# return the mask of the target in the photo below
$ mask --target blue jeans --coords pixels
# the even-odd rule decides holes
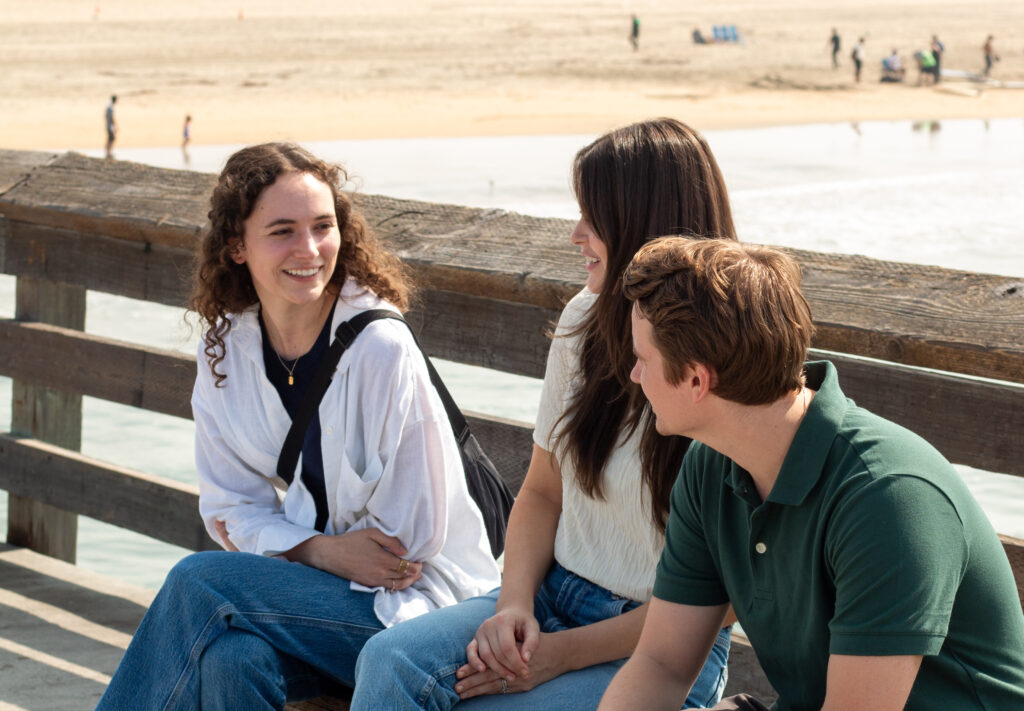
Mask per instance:
[[[366,641],[383,628],[373,611],[374,594],[352,591],[348,581],[311,567],[272,558],[237,552],[201,552],[186,557],[173,568],[137,630],[98,707],[98,711],[140,709],[151,711],[234,709],[240,710],[283,709],[286,702],[337,690],[339,685],[353,685],[355,659]]]
[[[493,615],[499,589],[487,595],[470,599],[451,607],[436,610],[388,629],[372,638],[360,653],[356,666],[356,684],[351,706],[352,711],[374,711],[380,709],[448,709],[457,704],[469,711],[496,709],[529,709],[535,711],[596,708],[611,679],[626,660],[618,660],[567,673],[523,693],[477,697],[462,702],[454,691],[455,671],[466,662],[465,649],[481,623]],[[548,573],[535,599],[534,612],[542,632],[553,632],[589,624],[621,614],[639,606],[638,602],[619,596],[568,571],[556,563]],[[686,703],[686,708],[712,706],[720,699],[726,683],[726,665],[730,643],[729,630],[723,628]]]

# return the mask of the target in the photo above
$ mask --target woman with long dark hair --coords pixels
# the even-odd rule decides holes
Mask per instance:
[[[548,357],[530,467],[509,520],[502,587],[488,594],[393,627],[369,642],[359,657],[353,710],[443,708],[465,701],[468,708],[594,709],[617,669],[632,652],[641,630],[664,537],[670,490],[690,441],[658,436],[649,406],[629,375],[634,363],[630,331],[630,304],[620,295],[620,277],[635,252],[649,239],[671,233],[710,238],[735,238],[726,187],[714,158],[703,137],[677,120],[659,119],[626,126],[601,137],[576,154],[572,182],[582,216],[570,239],[580,249],[588,274],[585,288],[563,310]],[[688,708],[715,704],[724,687],[730,633],[723,629],[687,702]]]
[[[369,309],[403,310],[411,290],[400,262],[378,245],[342,190],[345,174],[294,144],[265,144],[240,150],[229,159],[211,196],[210,224],[199,246],[191,305],[205,327],[193,397],[201,514],[212,537],[229,551],[196,553],[185,558],[171,571],[135,635],[98,708],[103,709],[283,709],[285,703],[353,683],[355,660],[365,641],[385,627],[487,591],[499,582],[481,515],[471,499],[451,426],[415,341],[405,325],[389,319],[371,322],[344,352],[302,441],[300,461],[282,496],[275,487],[279,454],[292,422],[340,324]]]

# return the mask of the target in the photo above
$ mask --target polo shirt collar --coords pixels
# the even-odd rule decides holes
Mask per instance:
[[[801,504],[820,479],[839,426],[851,404],[844,395],[839,385],[837,371],[830,361],[808,362],[805,366],[807,386],[817,391],[796,433],[767,501],[785,505],[797,506]]]

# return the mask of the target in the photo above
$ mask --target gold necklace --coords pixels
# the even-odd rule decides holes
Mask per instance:
[[[293,374],[299,360],[300,360],[301,356],[300,356],[294,360],[290,369],[288,367],[283,360],[279,354],[275,350],[275,355],[276,355],[283,368],[287,371],[288,375],[288,385],[290,386],[294,385],[294,378]]]

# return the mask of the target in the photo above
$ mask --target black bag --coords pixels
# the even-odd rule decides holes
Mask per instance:
[[[443,403],[460,451],[469,492],[482,514],[492,554],[496,558],[503,552],[507,522],[514,498],[494,466],[470,431],[468,424],[413,332],[413,337],[425,360],[431,380]],[[402,316],[390,310],[379,309],[365,311],[339,325],[335,332],[336,336],[315,375],[286,437],[277,465],[277,473],[286,483],[291,483],[307,428],[325,393],[342,355],[364,328],[373,321],[387,318],[401,321],[408,326]],[[317,502],[317,522],[326,521],[326,502]]]

